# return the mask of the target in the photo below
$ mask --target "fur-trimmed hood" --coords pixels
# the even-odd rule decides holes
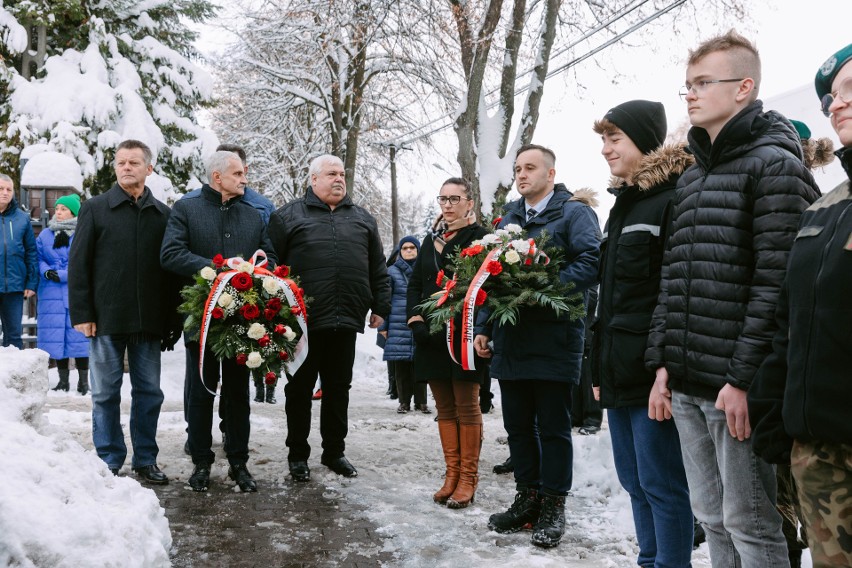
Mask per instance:
[[[633,182],[642,191],[646,191],[663,183],[673,175],[679,175],[694,163],[694,158],[691,154],[687,153],[685,144],[667,144],[644,156],[639,163]],[[624,179],[612,176],[609,183],[610,192],[616,193],[627,183]]]
[[[599,201],[597,198],[597,191],[590,188],[585,187],[572,191],[572,195],[571,200],[575,201],[579,201],[595,209],[599,205]]]

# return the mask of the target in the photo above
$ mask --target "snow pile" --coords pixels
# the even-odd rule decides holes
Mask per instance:
[[[21,185],[31,187],[72,187],[82,194],[83,180],[79,164],[71,157],[58,152],[45,151],[35,155],[26,162],[21,178]]]
[[[39,350],[20,351],[12,346],[0,349],[0,451],[4,457],[0,464],[0,566],[48,566],[55,567],[102,566],[133,566],[148,567],[168,565],[171,540],[168,522],[155,494],[128,477],[114,477],[94,452],[85,450],[67,434],[42,419],[48,386],[48,354]]]

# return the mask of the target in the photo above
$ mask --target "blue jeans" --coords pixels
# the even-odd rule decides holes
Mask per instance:
[[[773,568],[789,566],[786,543],[782,531],[782,519],[775,506],[776,494],[776,480],[774,468],[755,455],[750,440],[740,442],[729,434],[725,413],[715,408],[714,401],[674,392],[672,398],[673,415],[679,432],[684,465],[689,485],[693,513],[705,530],[713,567]]]
[[[24,292],[10,292],[8,293],[0,293],[0,325],[2,325],[3,337],[2,346],[6,347],[11,345],[23,349],[22,336],[23,293]]]
[[[125,350],[128,355],[131,390],[130,435],[133,448],[132,467],[136,468],[156,464],[158,452],[156,437],[159,414],[164,398],[160,385],[161,354],[159,340],[130,343],[128,335],[93,336],[90,340],[90,373],[92,400],[93,441],[98,454],[110,468],[121,468],[128,454],[120,421],[121,388],[123,380]]]
[[[517,489],[528,488],[541,489],[543,493],[558,496],[566,496],[572,485],[573,463],[573,448],[571,436],[571,395],[574,384],[570,381],[526,380],[500,380],[504,427],[507,432]]]
[[[628,407],[607,410],[615,466],[620,483],[630,496],[637,539],[640,549],[637,564],[644,567],[666,568],[690,566],[693,541],[693,518],[689,500],[689,492],[681,454],[677,428],[672,420],[661,422],[649,419],[647,407]]]

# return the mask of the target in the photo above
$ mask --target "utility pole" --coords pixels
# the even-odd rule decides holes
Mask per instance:
[[[391,191],[391,200],[392,216],[391,214],[393,247],[400,241],[399,228],[398,197],[396,169],[396,155],[399,150],[411,150],[411,147],[401,144],[393,142],[380,144],[389,148],[390,152]]]

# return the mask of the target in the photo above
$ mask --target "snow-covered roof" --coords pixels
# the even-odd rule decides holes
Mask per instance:
[[[69,156],[55,151],[43,151],[32,156],[26,163],[21,176],[21,185],[27,187],[71,187],[81,194],[83,178],[80,167],[77,161]]]

